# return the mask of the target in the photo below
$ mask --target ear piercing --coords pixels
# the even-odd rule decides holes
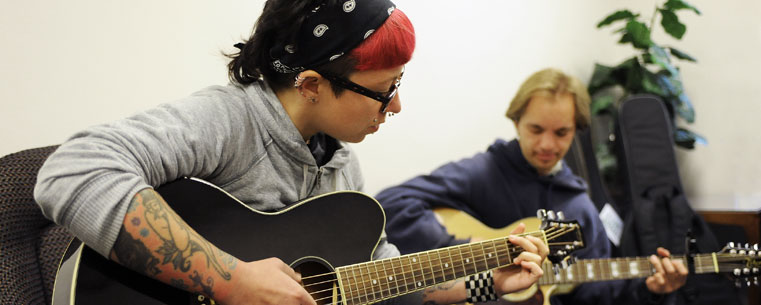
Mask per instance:
[[[295,76],[294,87],[301,87],[301,86],[303,82],[306,78],[302,77],[299,75]]]

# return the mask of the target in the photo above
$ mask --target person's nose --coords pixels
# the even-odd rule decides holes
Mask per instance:
[[[540,137],[539,148],[543,151],[553,151],[557,145],[557,140],[553,134],[549,132],[543,132]]]
[[[396,114],[402,111],[400,95],[397,91],[397,93],[389,103],[388,107],[386,108],[386,112],[388,113],[392,113]]]

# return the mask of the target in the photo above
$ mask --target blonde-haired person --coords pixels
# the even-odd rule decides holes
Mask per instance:
[[[432,210],[436,207],[448,207],[464,211],[490,227],[498,228],[505,227],[523,218],[535,216],[538,209],[561,211],[569,218],[580,222],[587,247],[573,254],[581,258],[598,258],[609,257],[611,253],[610,245],[596,209],[586,192],[587,184],[572,172],[562,161],[572,142],[577,129],[586,128],[590,125],[589,95],[584,84],[576,78],[552,67],[534,73],[525,80],[510,103],[506,116],[512,120],[517,131],[517,137],[511,141],[497,139],[486,151],[458,161],[445,164],[429,174],[415,177],[399,185],[387,188],[376,196],[386,212],[388,237],[404,254],[463,243],[468,240],[457,240],[437,220]],[[602,282],[582,284],[570,294],[553,297],[552,304],[611,304],[616,296],[623,295],[645,301],[664,299],[659,296],[680,288],[686,281],[687,270],[681,262],[673,262],[667,258],[651,257],[651,261],[658,272],[640,284],[629,286],[623,281]],[[635,291],[624,291],[628,287],[648,287]],[[664,249],[659,249],[659,255],[666,257],[670,254]],[[640,290],[653,292],[643,294]]]

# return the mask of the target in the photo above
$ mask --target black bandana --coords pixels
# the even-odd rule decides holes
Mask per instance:
[[[306,68],[318,66],[338,58],[358,45],[378,28],[382,25],[396,7],[390,0],[342,0],[333,5],[324,3],[313,9],[302,25],[298,33],[295,33],[291,41],[283,41],[273,46],[270,50],[270,55],[273,59],[272,65],[274,70],[281,73],[290,73],[302,71]]]

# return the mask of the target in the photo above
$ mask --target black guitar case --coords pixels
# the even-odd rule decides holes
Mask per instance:
[[[716,238],[705,221],[690,206],[683,189],[678,170],[674,149],[670,119],[662,101],[657,97],[649,95],[635,95],[626,99],[619,108],[617,127],[619,171],[624,182],[624,192],[629,202],[619,202],[616,207],[624,222],[624,228],[620,246],[613,251],[616,256],[644,256],[654,254],[659,246],[667,248],[674,254],[685,254],[688,249],[702,253],[715,252],[721,249]],[[695,275],[691,273],[685,286],[673,295],[661,300],[665,304],[742,304],[733,283],[722,275],[712,274]],[[643,290],[636,299],[637,305],[659,299]],[[687,246],[685,240],[689,230],[696,241],[692,246]],[[616,304],[631,304],[634,300],[630,297]]]

